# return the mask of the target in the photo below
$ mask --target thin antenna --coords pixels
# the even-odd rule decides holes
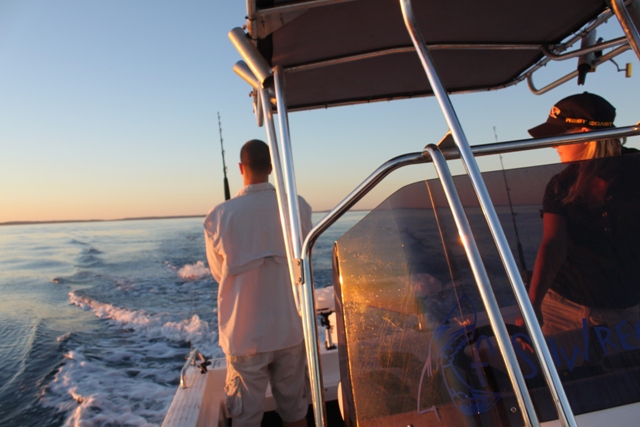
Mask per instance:
[[[218,120],[220,139],[223,168],[223,172],[224,178],[223,182],[224,188],[225,200],[230,200],[230,192],[229,185],[227,177],[227,169],[225,161],[225,152],[223,143],[222,130],[220,114],[219,111],[217,114]]]
[[[521,272],[521,274],[525,274],[527,271],[526,264],[521,243],[520,240],[516,220],[516,214],[514,211],[512,201],[510,194],[510,188],[508,184],[506,173],[503,162],[502,154],[499,154],[500,161],[509,205],[517,244],[517,249],[519,261]],[[494,137],[496,144],[498,141],[498,139],[495,126],[493,126]],[[526,283],[528,280],[525,280]]]

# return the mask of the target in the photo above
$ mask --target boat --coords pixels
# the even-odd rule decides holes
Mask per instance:
[[[250,86],[257,124],[265,128],[270,148],[294,294],[303,319],[311,388],[311,417],[316,426],[567,426],[636,425],[640,415],[640,325],[630,332],[619,325],[603,325],[544,337],[527,295],[526,282],[541,236],[540,206],[546,182],[566,166],[554,164],[482,173],[476,158],[608,138],[622,138],[640,134],[637,123],[580,134],[470,145],[449,95],[503,89],[525,82],[534,94],[545,93],[569,81],[583,80],[600,65],[631,49],[640,59],[640,0],[441,1],[395,0],[248,0],[246,26],[233,28],[228,35],[242,59],[233,68]],[[436,98],[450,131],[418,152],[399,154],[378,167],[305,236],[301,236],[289,128],[289,112],[430,96]],[[224,401],[224,360],[207,361],[194,349],[185,364],[178,389],[163,426],[229,426]],[[438,178],[404,185],[334,243],[334,287],[315,291],[311,263],[314,241],[394,170],[414,164],[434,165]],[[577,69],[540,88],[532,79],[549,63],[566,60],[577,62]],[[596,29],[610,20],[618,20],[624,34],[606,41],[596,38]],[[467,174],[453,177],[448,163],[461,159]],[[513,324],[521,316],[525,329]],[[269,397],[266,410],[275,409]],[[524,341],[534,350],[523,350]]]

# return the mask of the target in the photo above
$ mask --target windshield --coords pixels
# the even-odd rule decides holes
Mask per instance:
[[[342,378],[347,399],[347,417],[358,426],[419,425],[439,421],[447,425],[523,425],[522,417],[460,239],[440,183],[432,180],[414,183],[397,191],[336,242],[337,291],[340,301],[338,322]],[[545,336],[575,415],[640,401],[640,324],[638,320],[638,292],[627,284],[640,276],[637,267],[640,253],[619,248],[628,248],[640,234],[636,221],[640,208],[640,196],[633,186],[623,185],[637,171],[638,156],[630,154],[623,159],[551,165],[487,173],[483,175],[525,284],[529,285],[542,238],[544,210],[548,215],[550,193],[569,211],[565,220],[570,236],[565,260],[545,301],[555,294],[565,294],[565,287],[585,289],[580,306],[608,305],[592,309],[592,314],[573,313],[577,326],[560,327]],[[525,330],[514,326],[520,314],[492,238],[467,176],[460,176],[455,181],[514,346],[540,421],[558,418]],[[589,168],[590,163],[610,184],[607,195],[597,207],[587,202],[576,215],[573,205],[563,203],[562,186]],[[565,306],[553,306],[557,317],[568,316],[575,302]],[[586,259],[582,255],[595,240],[599,250]],[[596,313],[613,311],[620,317],[594,317]],[[555,324],[551,312],[544,311],[547,325]],[[595,228],[587,234],[580,230],[582,226]],[[602,241],[596,236],[602,228]]]

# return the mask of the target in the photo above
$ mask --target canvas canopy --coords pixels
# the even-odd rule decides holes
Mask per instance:
[[[281,65],[285,71],[288,110],[319,108],[337,105],[431,95],[432,91],[403,22],[398,0],[371,0],[294,2],[286,0],[249,0],[247,33],[257,42],[258,49],[271,66]],[[414,0],[413,7],[420,27],[446,90],[453,93],[501,88],[521,80],[524,73],[544,57],[543,48],[550,49],[608,9],[603,0],[547,0],[525,1],[501,0],[471,0],[437,1]]]

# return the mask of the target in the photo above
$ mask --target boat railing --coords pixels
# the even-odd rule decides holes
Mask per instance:
[[[539,425],[532,399],[528,391],[524,376],[519,366],[515,351],[511,343],[509,334],[486,270],[468,219],[452,178],[447,162],[436,145],[428,145],[425,149],[433,161],[450,207],[477,284],[483,303],[485,307],[501,353],[505,361],[505,366],[514,385],[514,392],[522,409],[526,425]],[[558,378],[558,385],[561,386]]]
[[[303,257],[310,257],[309,250],[314,245],[318,238],[322,234],[368,194],[386,177],[393,172],[404,167],[417,164],[431,163],[430,157],[423,152],[415,152],[398,156],[382,164],[363,181],[348,195],[331,210],[316,224],[307,237],[303,250]],[[520,152],[590,141],[597,139],[614,138],[622,138],[640,135],[640,123],[635,125],[585,133],[566,135],[535,139],[527,139],[475,145],[470,147],[472,153],[476,157]],[[460,159],[460,153],[456,147],[444,147],[440,146],[439,148],[446,160]]]
[[[589,54],[589,60],[590,70],[594,70],[597,66],[616,57],[629,49],[633,49],[638,52],[636,45],[629,36],[621,37],[607,41],[595,40],[596,29],[605,23],[615,14],[627,34],[633,33],[633,19],[625,6],[632,6],[633,0],[618,0],[612,3],[622,3],[622,5],[614,5],[600,14],[597,18],[577,34],[562,43],[555,46],[540,46],[545,57],[514,81],[514,85],[526,78],[528,86],[531,92],[537,95],[545,93],[579,76],[579,71],[575,70],[540,88],[536,87],[533,82],[533,75],[552,61],[562,61],[572,58],[580,57],[586,59]],[[578,42],[582,42],[580,48],[570,52],[566,51]],[[602,54],[603,49],[612,48],[610,52]],[[597,57],[596,52],[600,52],[601,56]]]
[[[446,142],[449,138],[443,138],[438,149],[434,151],[434,145],[427,146],[423,152],[405,154],[391,159],[380,166],[317,223],[305,240],[302,251],[302,263],[304,267],[304,277],[310,279],[305,281],[303,288],[303,293],[313,295],[312,249],[318,238],[356,204],[368,194],[386,177],[394,171],[407,166],[419,164],[431,163],[433,159],[433,153],[440,153],[445,160],[460,159],[460,153],[456,146],[452,146]],[[517,140],[471,146],[471,153],[476,157],[528,151],[607,138],[623,138],[640,134],[640,124],[636,125],[591,132],[586,133],[565,135],[536,139]],[[310,355],[309,363],[311,368],[317,364],[317,379],[311,383],[316,386],[318,395],[322,397],[322,377],[319,369],[319,356]],[[311,304],[305,309],[312,313],[315,308]]]
[[[338,339],[345,416],[359,425],[414,425],[440,421],[442,425],[462,425],[467,416],[478,416],[478,425],[522,425],[522,411],[509,380],[507,363],[502,356],[490,320],[489,307],[485,307],[464,247],[469,237],[456,229],[454,210],[448,200],[443,180],[432,178],[404,186],[388,197],[336,240],[334,252],[336,303],[338,314]],[[640,401],[640,390],[635,386],[640,370],[638,324],[631,312],[623,321],[596,321],[594,326],[562,331],[547,331],[545,339],[552,351],[554,363],[580,425],[599,425],[587,421],[594,411],[610,409],[618,414],[638,410],[638,404],[625,406]],[[524,256],[519,264],[520,272],[527,283],[541,242],[543,194],[552,178],[566,171],[574,171],[585,162],[571,165],[556,163],[482,173],[514,254],[518,243],[522,243]],[[535,351],[526,347],[531,341],[526,331],[516,326],[521,315],[469,178],[463,174],[453,178],[497,299],[539,420],[544,423],[558,417]],[[624,173],[623,182],[632,182],[640,155],[631,151],[620,158],[584,163],[607,167],[610,173]],[[626,236],[636,236],[640,227],[632,214],[619,216],[619,212],[614,215],[621,220],[614,229]],[[603,300],[620,294],[614,278],[602,278]],[[634,194],[625,202],[617,192],[618,206],[626,212],[635,212],[638,201]],[[631,267],[635,252],[631,250],[621,262]],[[593,260],[586,269],[592,274],[599,262]],[[611,396],[605,403],[600,394]]]
[[[197,348],[193,348],[189,354],[180,372],[180,388],[184,389],[188,388],[187,380],[186,376],[187,370],[190,366],[196,366],[196,359],[199,359],[201,363],[201,370],[206,371],[207,360],[203,355]]]
[[[514,257],[509,247],[508,242],[474,155],[446,90],[439,76],[424,37],[417,23],[411,0],[401,0],[400,4],[405,25],[415,47],[425,73],[458,149],[488,226],[498,251],[529,334],[554,401],[562,426],[577,426],[575,418],[541,329]],[[523,417],[526,426],[538,425],[538,419],[530,399],[529,393],[521,377],[522,373],[518,365],[510,367],[509,375],[520,406],[523,411]],[[502,356],[508,364],[511,356],[501,347]],[[483,303],[487,306],[491,302],[482,294]],[[633,28],[637,36],[637,29],[632,25],[627,26]],[[477,281],[481,288],[481,283]]]

